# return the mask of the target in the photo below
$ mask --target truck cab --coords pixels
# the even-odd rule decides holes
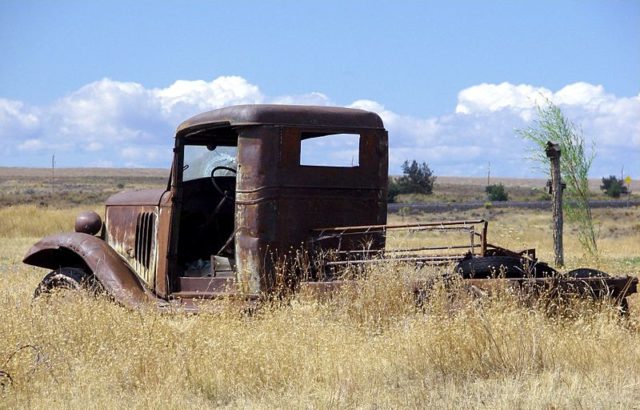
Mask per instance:
[[[278,281],[275,267],[295,253],[310,252],[312,232],[327,227],[361,225],[385,225],[387,216],[387,133],[379,116],[371,112],[347,108],[275,105],[245,105],[224,108],[200,114],[183,122],[176,130],[171,173],[166,189],[121,192],[107,199],[104,223],[97,238],[104,243],[95,253],[115,251],[124,265],[106,276],[135,275],[136,293],[163,299],[209,298],[234,293],[250,296],[272,291]],[[25,258],[25,262],[52,268],[60,265],[45,259],[37,243]],[[345,143],[348,158],[337,165],[328,160],[334,144]],[[348,251],[362,246],[363,234],[340,241],[340,249]],[[369,248],[380,249],[384,247],[384,237],[369,235]],[[313,252],[335,247],[335,241],[328,240],[313,244]],[[74,267],[94,271],[81,256]],[[92,232],[76,232],[75,242],[85,241]]]

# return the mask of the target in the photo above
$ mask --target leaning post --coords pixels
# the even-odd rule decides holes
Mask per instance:
[[[545,153],[550,160],[551,168],[551,180],[549,186],[550,193],[553,199],[552,207],[553,215],[553,232],[555,264],[558,268],[564,265],[563,248],[563,222],[562,199],[562,193],[563,189],[562,185],[560,167],[560,161],[561,151],[559,145],[549,141],[546,146]]]

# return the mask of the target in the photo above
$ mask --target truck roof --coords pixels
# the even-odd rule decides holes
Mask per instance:
[[[341,129],[384,128],[383,123],[379,116],[375,113],[363,110],[339,107],[289,105],[278,105],[261,104],[257,105],[240,105],[227,107],[202,113],[188,119],[178,126],[176,134],[185,134],[199,129],[211,127],[236,127],[254,125],[279,125],[313,127],[323,127]]]

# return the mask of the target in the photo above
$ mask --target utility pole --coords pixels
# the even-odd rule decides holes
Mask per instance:
[[[491,185],[490,184],[491,165],[490,160],[488,163],[488,169],[487,182],[487,186]]]
[[[52,169],[51,172],[51,196],[53,199],[54,194],[55,174],[55,154],[52,155],[51,164]]]
[[[549,186],[553,201],[552,207],[553,215],[553,232],[555,264],[558,268],[564,265],[563,248],[563,222],[562,199],[563,184],[561,180],[560,163],[561,150],[558,144],[554,144],[549,141],[546,146],[545,153],[550,160],[551,168],[551,180]]]

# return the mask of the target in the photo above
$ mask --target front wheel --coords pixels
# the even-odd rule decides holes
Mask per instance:
[[[43,295],[50,294],[58,290],[86,291],[90,294],[95,295],[102,293],[103,289],[102,286],[94,276],[78,268],[65,267],[52,271],[46,275],[35,289],[34,298],[37,298]]]

